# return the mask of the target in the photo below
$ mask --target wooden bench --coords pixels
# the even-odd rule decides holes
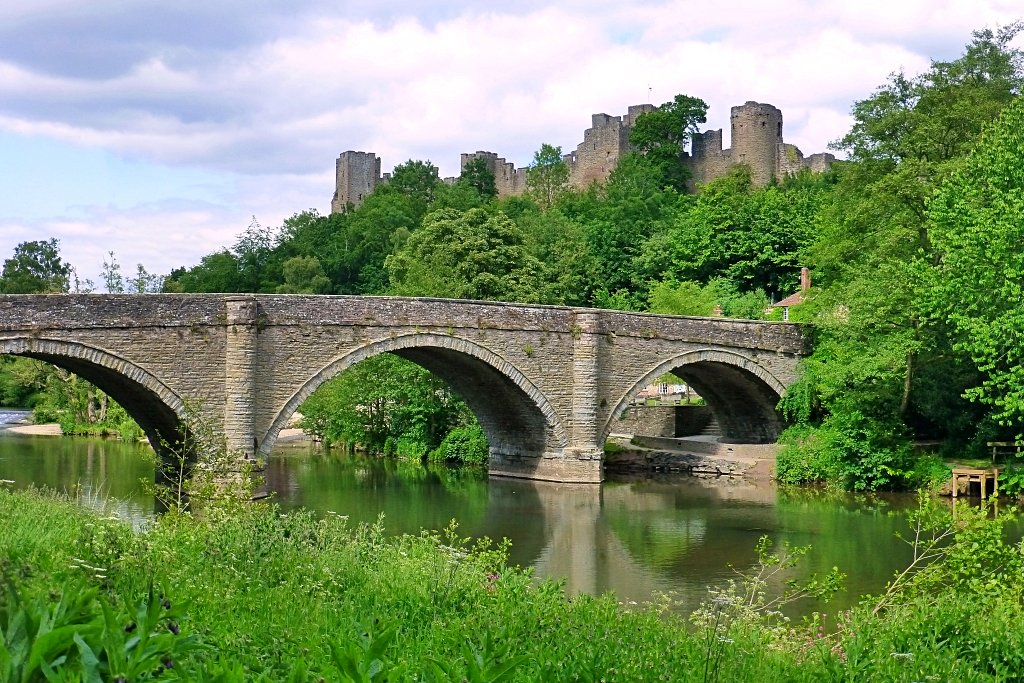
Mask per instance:
[[[994,468],[984,469],[963,467],[952,469],[952,496],[954,499],[958,496],[959,482],[965,481],[968,496],[970,492],[970,484],[974,482],[978,482],[980,486],[980,495],[982,500],[985,500],[987,496],[988,482],[991,481],[993,485],[993,495],[998,494],[998,478],[999,468]]]

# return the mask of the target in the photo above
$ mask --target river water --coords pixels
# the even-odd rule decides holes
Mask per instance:
[[[482,474],[315,451],[308,445],[284,444],[270,458],[264,476],[283,508],[305,507],[317,513],[336,512],[358,522],[374,522],[382,514],[386,530],[396,533],[443,528],[456,519],[462,535],[512,540],[511,561],[534,569],[538,576],[563,579],[569,592],[603,593],[612,589],[623,602],[642,602],[670,592],[682,610],[692,609],[708,596],[708,586],[721,586],[738,571],[754,566],[756,541],[766,534],[774,543],[813,547],[796,576],[825,572],[835,565],[848,574],[845,591],[827,605],[806,604],[791,611],[796,615],[814,609],[830,611],[851,605],[861,593],[878,592],[895,571],[907,563],[911,549],[895,535],[908,527],[905,514],[914,497],[859,497],[810,491],[783,491],[770,484],[754,484],[741,479],[676,476],[653,477],[612,475],[603,485],[570,485],[492,478]],[[153,479],[153,457],[149,447],[112,440],[18,435],[0,432],[0,479],[12,480],[15,488],[37,485],[78,491],[86,504],[104,506],[139,524],[153,515],[154,503],[141,483]],[[0,423],[18,418],[13,412],[0,410]]]

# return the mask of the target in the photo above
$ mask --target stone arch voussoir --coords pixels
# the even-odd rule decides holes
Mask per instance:
[[[638,393],[660,376],[682,366],[702,362],[712,362],[725,364],[742,369],[760,380],[780,397],[785,393],[787,386],[769,371],[750,357],[731,351],[715,349],[701,349],[680,354],[662,362],[639,379],[618,401],[601,433],[602,440],[607,438],[615,421],[623,414]]]
[[[362,361],[383,353],[412,348],[440,348],[455,351],[477,359],[490,366],[507,378],[528,396],[550,425],[556,439],[563,445],[569,445],[568,433],[557,413],[543,392],[515,365],[481,345],[460,337],[427,333],[412,333],[368,342],[332,360],[299,388],[276,415],[264,438],[260,440],[259,454],[266,456],[290,417],[298,408],[319,386],[339,373]]]
[[[0,355],[22,355],[31,357],[40,356],[71,359],[88,363],[110,370],[143,387],[155,396],[181,419],[186,418],[186,407],[184,401],[161,381],[147,371],[135,364],[105,349],[71,341],[32,337],[9,337],[0,339]]]

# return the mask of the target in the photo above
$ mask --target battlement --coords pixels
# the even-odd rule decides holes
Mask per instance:
[[[749,167],[753,186],[763,186],[806,168],[816,172],[826,171],[835,160],[834,154],[818,153],[806,158],[795,145],[785,143],[783,139],[783,116],[781,110],[770,104],[750,101],[731,108],[731,147],[723,150],[722,129],[694,134],[691,139],[691,153],[683,157],[691,172],[691,186],[696,187],[724,175],[735,165],[743,164]]]
[[[483,159],[487,168],[495,177],[495,186],[499,196],[508,196],[522,194],[526,189],[526,177],[528,169],[524,167],[518,169],[504,158],[499,156],[495,153],[486,151],[478,151],[473,153],[464,153],[460,155],[460,170],[465,168],[468,163],[475,159]]]
[[[818,172],[826,171],[836,158],[830,153],[817,153],[805,158],[799,149],[783,141],[783,116],[781,110],[770,104],[750,101],[730,109],[731,148],[723,148],[723,129],[694,133],[691,138],[691,152],[683,154],[683,161],[692,172],[691,189],[724,175],[735,165],[744,164],[750,168],[754,186],[762,186],[805,168]],[[623,155],[631,151],[629,135],[639,116],[657,109],[653,104],[630,105],[625,115],[614,116],[604,113],[592,114],[591,127],[583,132],[583,141],[562,157],[569,169],[569,186],[582,190],[592,184],[605,182]],[[348,151],[338,157],[336,171],[336,189],[332,203],[332,212],[342,212],[349,204],[357,205],[376,187],[389,177],[380,173],[381,161],[372,153]],[[460,169],[475,158],[483,159],[494,176],[499,197],[525,193],[528,167],[518,167],[492,151],[460,154]]]

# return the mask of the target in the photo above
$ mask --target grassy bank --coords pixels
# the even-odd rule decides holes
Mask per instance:
[[[139,535],[127,525],[46,493],[0,491],[0,556],[6,583],[0,617],[5,653],[0,651],[0,680],[44,680],[17,667],[41,669],[48,662],[65,674],[94,671],[99,680],[257,680],[620,681],[1019,680],[1024,667],[1024,611],[1021,607],[1024,567],[1019,549],[1001,544],[999,523],[960,513],[954,526],[935,509],[926,508],[921,517],[924,533],[949,533],[932,550],[942,558],[894,586],[892,594],[838,617],[830,614],[798,628],[765,614],[756,582],[744,582],[710,600],[703,611],[688,618],[655,607],[625,611],[611,596],[566,598],[556,583],[533,581],[526,572],[505,566],[503,550],[472,545],[451,533],[388,537],[379,526],[354,527],[335,514],[319,520],[303,513],[284,515],[271,506],[251,505],[212,509],[199,516],[171,512]]]

